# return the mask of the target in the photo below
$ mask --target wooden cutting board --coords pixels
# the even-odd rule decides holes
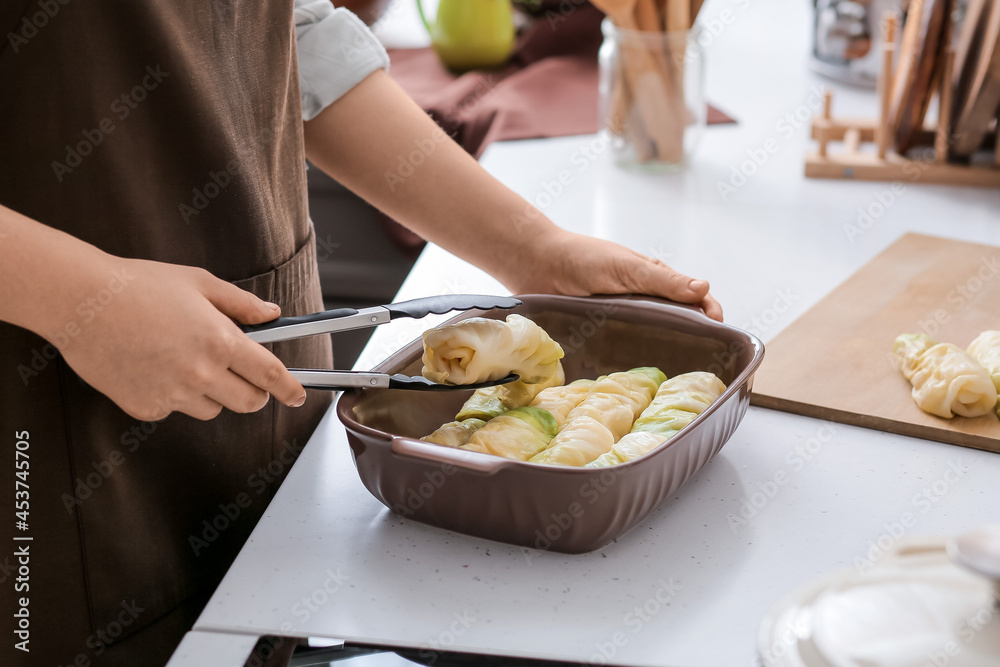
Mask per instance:
[[[914,146],[924,125],[924,119],[933,93],[935,74],[950,23],[951,0],[913,0],[908,7],[902,40],[899,61],[894,77],[890,108],[890,125],[893,129],[896,151],[902,155]]]
[[[917,407],[910,396],[911,386],[901,375],[891,355],[892,342],[899,333],[922,332],[964,348],[984,329],[1000,329],[1000,248],[908,233],[872,260],[766,345],[766,357],[755,377],[751,404],[905,435],[1000,452],[1000,420],[995,413],[973,419],[958,417],[948,420],[925,413]]]
[[[968,33],[961,36],[971,40],[970,51],[963,62],[955,95],[952,153],[957,156],[967,156],[973,153],[982,143],[992,119],[996,117],[997,109],[1000,104],[1000,0],[992,0],[979,9],[979,14],[967,14],[967,20],[978,20],[980,32],[966,25]],[[970,2],[970,9],[974,11],[978,8]]]

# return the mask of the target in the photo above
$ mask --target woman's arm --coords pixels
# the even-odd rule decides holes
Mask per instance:
[[[304,125],[307,158],[338,181],[415,232],[494,275],[514,293],[547,292],[576,295],[630,293],[644,293],[701,305],[709,316],[721,321],[722,309],[709,292],[709,283],[679,274],[666,265],[616,244],[560,229],[517,194],[498,182],[433,122],[383,70],[376,71]],[[408,159],[413,150],[424,155],[420,165]],[[400,169],[401,162],[414,168]]]
[[[81,378],[138,420],[160,420],[176,409],[199,419],[211,419],[225,407],[237,412],[253,412],[264,406],[270,394],[288,405],[300,405],[306,398],[302,387],[274,355],[245,336],[231,319],[250,324],[265,322],[279,315],[279,308],[198,268],[114,257],[89,244],[0,206],[0,320],[26,328],[52,343]]]

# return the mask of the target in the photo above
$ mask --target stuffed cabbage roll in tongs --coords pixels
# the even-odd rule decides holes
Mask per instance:
[[[990,375],[996,390],[1000,395],[1000,331],[990,330],[983,332],[972,341],[968,348],[968,352],[983,366]],[[1000,405],[996,405],[997,414],[1000,415]]]
[[[589,386],[588,393],[579,404],[568,413],[564,425],[546,449],[531,459],[531,462],[558,465],[583,466],[609,451],[618,439],[630,430],[637,416],[649,405],[659,386],[666,378],[662,372],[652,367],[643,367],[602,377]]]
[[[917,405],[926,412],[945,418],[951,418],[956,414],[967,417],[981,416],[992,411],[997,401],[997,390],[988,372],[967,352],[952,344],[941,343],[923,334],[902,334],[896,338],[893,347],[893,354],[904,376],[912,385],[912,396]]]
[[[490,454],[510,459],[526,461],[546,447],[556,433],[557,428],[555,420],[551,414],[541,408],[523,407],[514,409],[487,422],[486,425],[474,432],[468,443],[459,448]]]
[[[604,454],[587,464],[587,467],[603,467],[631,461],[651,451],[688,425],[721,395],[726,389],[726,385],[712,373],[697,371],[676,376],[662,383],[652,401],[636,421],[631,432],[623,437]]]
[[[521,382],[528,384],[544,383],[556,376],[564,351],[547,333],[531,320],[512,313],[503,321],[485,318],[471,318],[435,328],[423,334],[423,376],[436,383],[459,385],[499,379],[511,373],[517,373]]]

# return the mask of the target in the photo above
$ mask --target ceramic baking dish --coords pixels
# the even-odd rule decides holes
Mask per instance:
[[[517,545],[569,553],[589,552],[604,546],[637,524],[701,469],[728,441],[747,410],[753,376],[763,357],[763,343],[753,335],[707,318],[695,308],[645,298],[629,297],[586,298],[525,294],[516,312],[534,320],[565,348],[566,381],[654,364],[669,376],[696,370],[711,370],[727,384],[726,392],[687,428],[647,455],[623,465],[597,469],[559,467],[521,462],[427,443],[418,439],[451,419],[472,392],[428,393],[381,389],[365,389],[344,393],[336,410],[348,433],[348,438],[362,483],[376,498],[399,515],[458,532]],[[421,368],[422,341],[416,339],[373,370],[418,375]],[[449,320],[453,322],[474,316],[504,318],[510,311],[469,311]]]

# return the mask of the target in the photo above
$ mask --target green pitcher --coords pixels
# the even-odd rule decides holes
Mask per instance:
[[[442,62],[450,69],[460,71],[500,67],[509,57],[516,42],[510,0],[440,0],[435,21],[431,23],[426,19],[421,0],[417,0],[418,11],[431,38],[433,48]]]

